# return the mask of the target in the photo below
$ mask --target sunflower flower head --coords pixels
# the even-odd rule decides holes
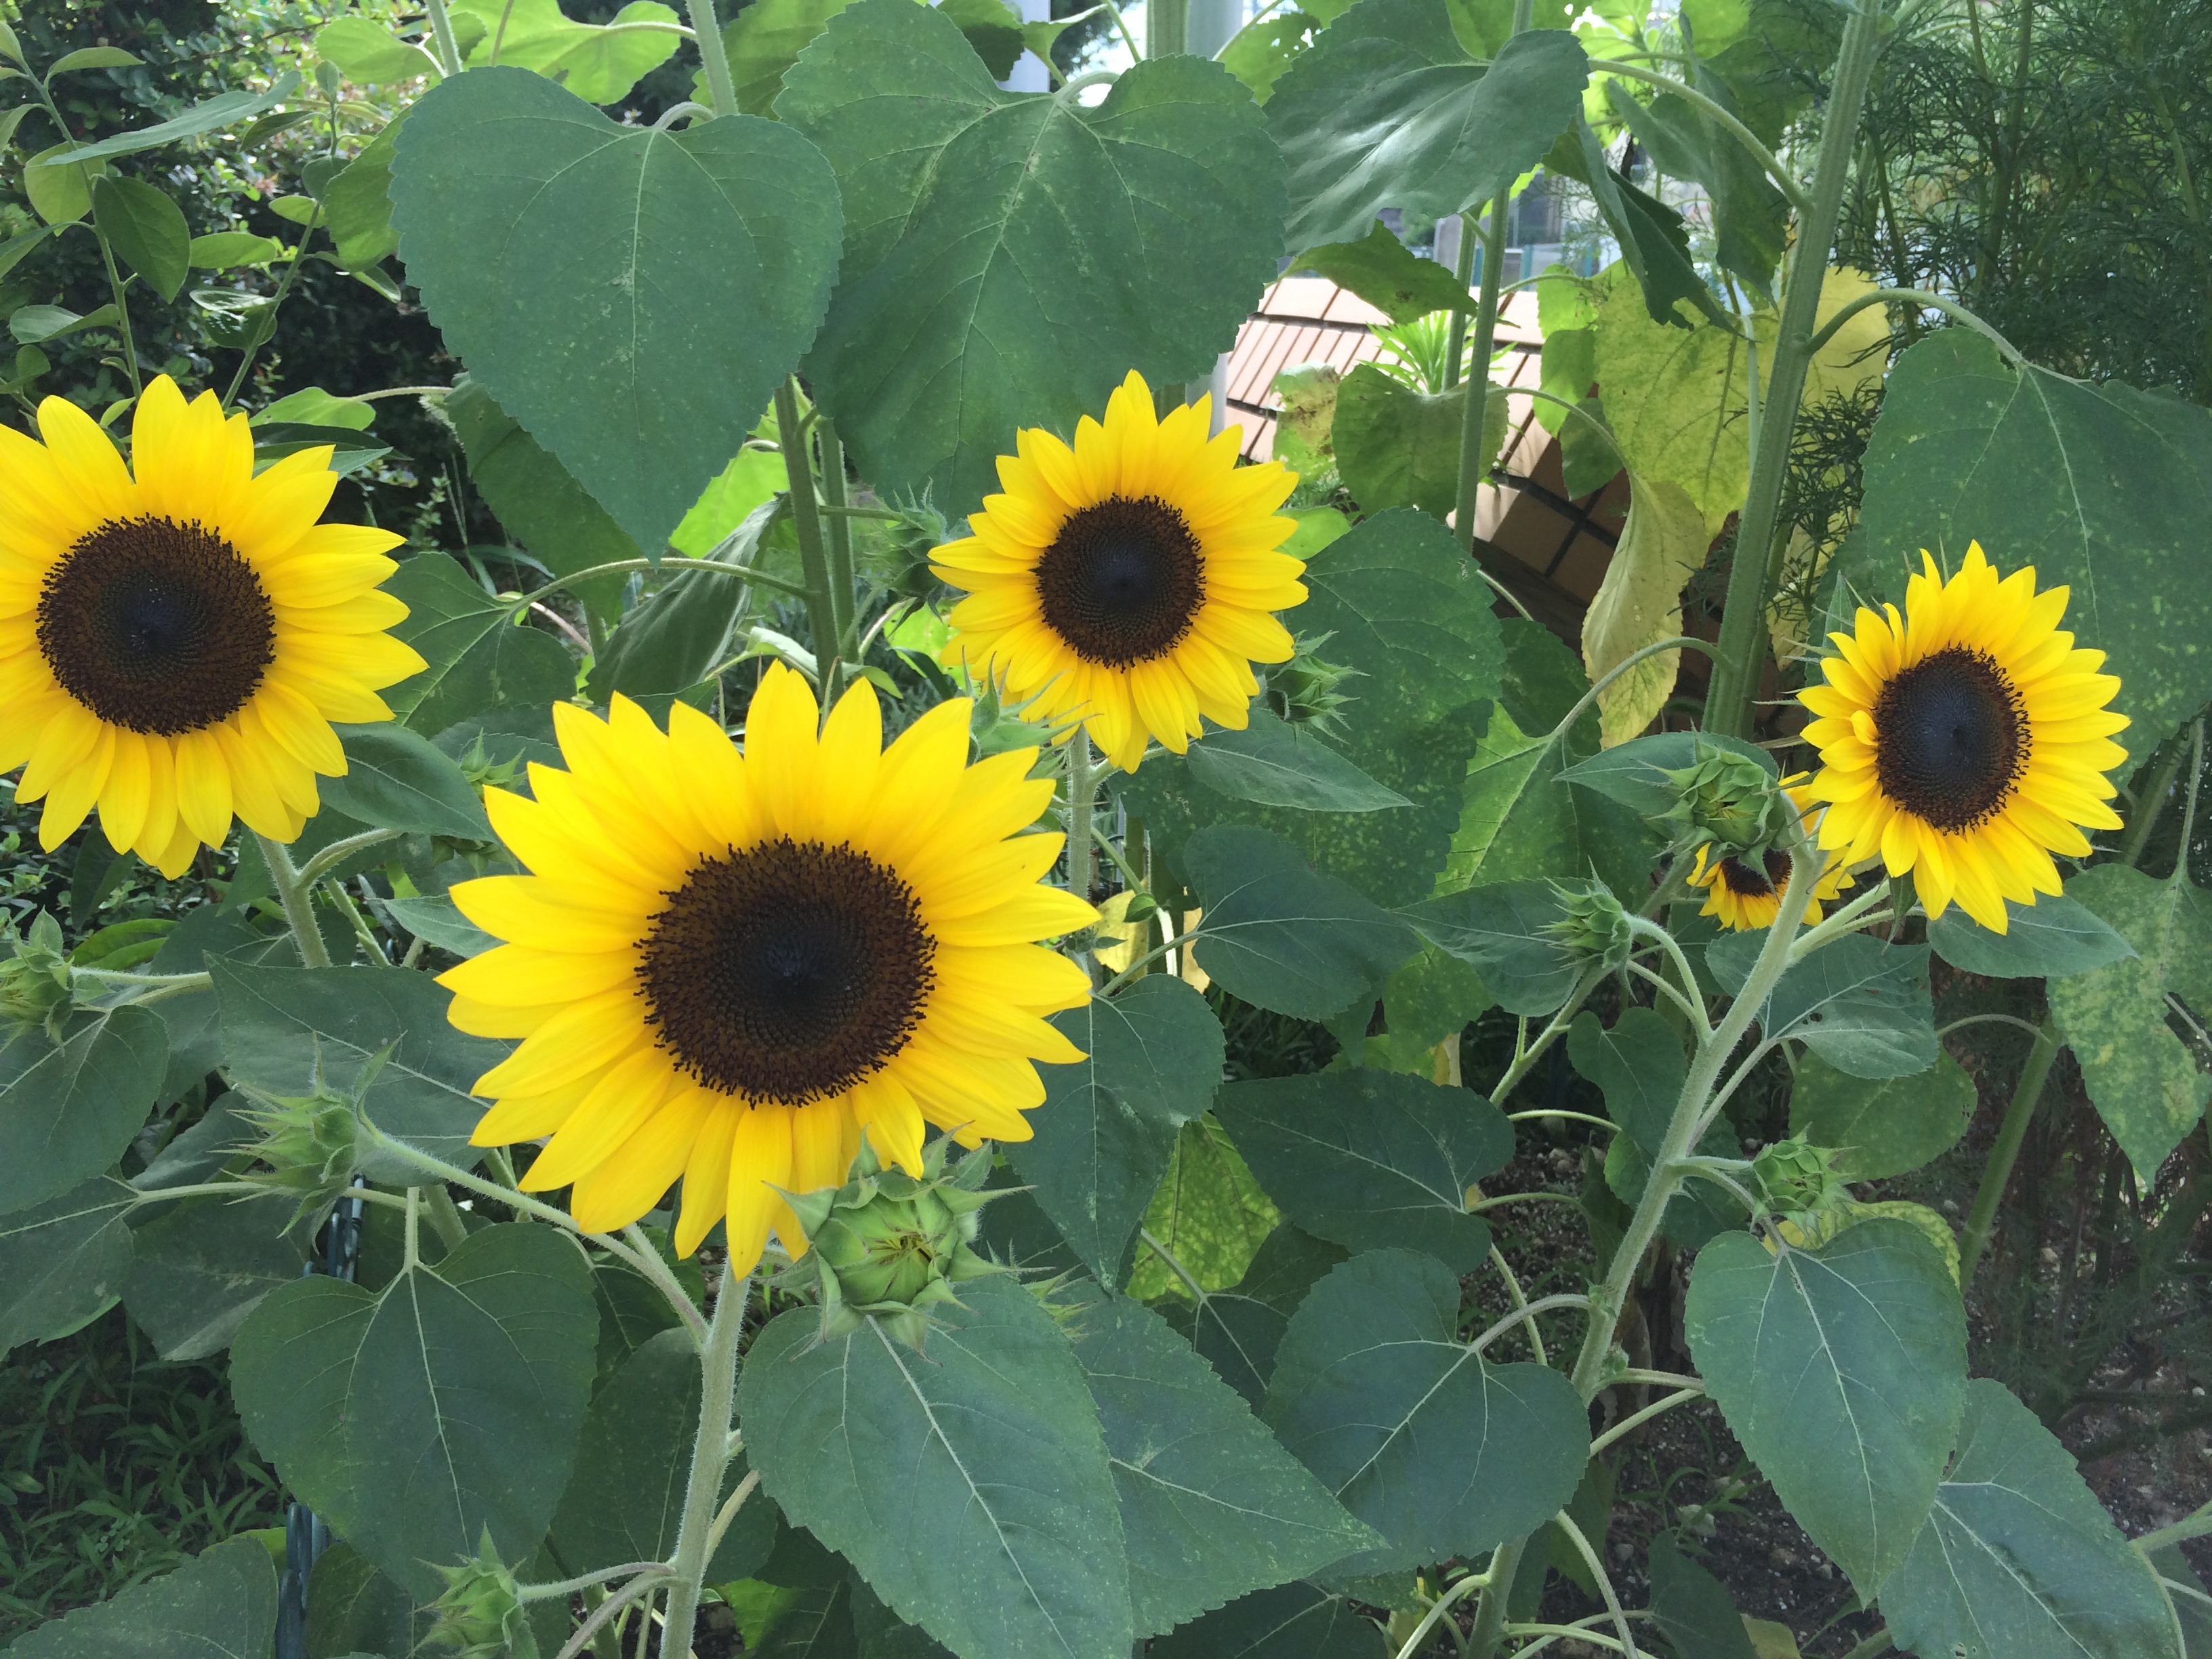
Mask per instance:
[[[1740,932],[1771,927],[1789,890],[1792,868],[1790,855],[1771,844],[1749,851],[1717,842],[1698,845],[1686,883],[1707,893],[1700,915],[1716,916],[1724,928]],[[1824,904],[1855,884],[1840,852],[1825,853],[1821,870],[1803,919],[1809,925],[1821,921]],[[1775,799],[1785,796],[1808,826],[1817,810],[1802,774],[1783,781]]]
[[[1297,526],[1276,512],[1297,480],[1279,463],[1238,468],[1239,428],[1209,438],[1209,400],[1157,415],[1147,384],[1134,372],[1110,395],[1103,423],[1085,416],[1072,446],[1041,428],[1018,432],[1016,455],[998,459],[1002,488],[969,520],[971,537],[936,549],[933,568],[942,580],[967,592],[949,617],[955,633],[943,659],[1003,684],[1053,722],[1080,720],[1114,765],[1133,771],[1152,738],[1180,754],[1203,729],[1201,717],[1241,730],[1259,686],[1251,665],[1288,661],[1293,641],[1274,614],[1304,602],[1303,562],[1279,550]]]
[[[808,683],[781,664],[769,669],[750,705],[742,753],[712,718],[678,702],[664,732],[640,707],[617,696],[606,720],[568,703],[553,709],[566,769],[531,765],[532,798],[487,789],[492,824],[530,874],[488,877],[454,886],[454,901],[474,924],[506,942],[443,975],[459,1030],[523,1041],[475,1090],[497,1103],[473,1132],[477,1146],[550,1138],[522,1178],[531,1191],[571,1187],[570,1210],[590,1231],[615,1230],[643,1215],[682,1179],[676,1243],[688,1255],[717,1221],[726,1221],[732,1271],[756,1266],[772,1228],[794,1258],[809,1244],[784,1195],[841,1186],[866,1136],[884,1163],[921,1178],[925,1121],[967,1145],[1030,1137],[1024,1112],[1043,1101],[1036,1063],[1084,1057],[1044,1017],[1089,1000],[1084,970],[1036,942],[1091,927],[1092,907],[1039,880],[1059,857],[1062,836],[1026,833],[1050,801],[1051,781],[1030,778],[1034,747],[968,763],[969,703],[939,703],[885,748],[875,692],[859,681],[823,720]]]
[[[378,690],[424,668],[422,658],[386,632],[408,610],[378,586],[397,568],[384,554],[403,538],[386,531],[319,521],[336,483],[328,447],[301,451],[256,472],[254,443],[245,414],[225,416],[212,392],[189,403],[164,376],[147,386],[134,410],[130,465],[100,426],[64,398],[47,398],[38,410],[41,441],[0,427],[0,771],[23,766],[17,799],[45,801],[39,836],[52,851],[97,807],[109,843],[176,877],[201,845],[222,846],[236,817],[258,833],[289,842],[319,806],[316,776],[343,775],[347,761],[331,724],[392,719]]]
[[[1823,762],[1808,793],[1826,805],[1820,840],[1850,864],[1879,856],[1893,877],[1908,872],[1931,920],[1955,902],[1984,928],[2007,931],[2007,900],[2028,904],[2062,890],[2051,854],[2082,858],[2092,851],[2083,829],[2119,829],[2110,775],[2128,756],[2111,738],[2129,722],[2108,707],[2121,682],[2101,672],[2104,653],[2075,648],[2073,635],[2058,629],[2069,594],[2064,586],[2038,592],[2032,566],[2001,579],[1976,543],[1956,573],[1946,580],[1929,555],[1909,584],[1905,610],[1859,608],[1852,633],[1831,635],[1837,653],[1822,659],[1823,682],[1799,694],[1814,719],[1804,730]]]
[[[864,1140],[845,1186],[830,1191],[786,1195],[811,1246],[809,1255],[778,1279],[779,1289],[817,1291],[822,1309],[824,1339],[857,1330],[865,1315],[881,1318],[888,1333],[921,1350],[933,1306],[957,1303],[955,1285],[1001,1271],[973,1249],[984,1205],[1004,1192],[986,1191],[992,1153],[980,1147],[945,1171],[947,1139],[940,1138],[926,1149],[920,1178],[883,1168]]]

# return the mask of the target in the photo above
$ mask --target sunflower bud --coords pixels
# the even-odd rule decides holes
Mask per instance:
[[[983,1204],[1001,1194],[981,1190],[991,1166],[988,1148],[971,1152],[945,1173],[947,1139],[940,1139],[926,1150],[921,1178],[883,1167],[865,1139],[848,1180],[842,1188],[786,1197],[806,1232],[810,1251],[779,1283],[781,1289],[818,1285],[825,1339],[859,1329],[864,1315],[880,1317],[892,1335],[919,1350],[928,1326],[927,1308],[957,1301],[953,1285],[1000,1271],[972,1249]]]
[[[1267,670],[1265,699],[1271,711],[1290,723],[1310,723],[1321,736],[1340,735],[1343,711],[1352,699],[1340,689],[1342,683],[1360,671],[1334,665],[1316,654],[1332,635],[1325,635],[1315,639],[1299,639],[1291,660]]]
[[[1750,757],[1730,750],[1708,748],[1699,742],[1692,766],[1663,773],[1677,791],[1676,804],[1656,821],[1674,828],[1675,845],[1684,848],[1714,842],[1742,857],[1763,854],[1783,839],[1794,817],[1776,777]]]
[[[12,955],[0,962],[0,1018],[27,1024],[45,1024],[58,1041],[60,1028],[73,1007],[72,976],[59,924],[43,910],[37,914],[27,933],[20,934],[11,926],[0,934],[0,942],[12,946]]]
[[[1601,962],[1608,971],[1619,969],[1627,961],[1635,940],[1631,922],[1620,902],[1602,885],[1580,890],[1554,884],[1564,908],[1560,919],[1548,925],[1544,930],[1570,951],[1587,959]]]
[[[269,1166],[246,1177],[263,1185],[306,1198],[344,1188],[355,1170],[359,1124],[353,1100],[319,1086],[312,1094],[298,1097],[258,1096],[262,1107],[240,1114],[261,1131],[262,1139],[252,1148],[258,1161]]]
[[[1752,1162],[1752,1173],[1760,1194],[1774,1213],[1807,1220],[1850,1196],[1833,1167],[1834,1153],[1794,1136],[1764,1147]]]
[[[896,572],[890,584],[894,592],[908,598],[927,599],[942,586],[931,568],[931,556],[935,550],[952,538],[948,522],[925,496],[919,503],[894,506],[898,517],[883,524],[890,545],[886,562]]]
[[[430,1607],[434,1620],[424,1645],[441,1647],[470,1659],[538,1659],[539,1650],[527,1620],[514,1575],[502,1562],[487,1529],[483,1533],[477,1556],[456,1566],[435,1568],[446,1581],[446,1589]]]

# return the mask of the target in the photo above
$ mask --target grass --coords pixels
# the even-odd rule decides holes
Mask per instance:
[[[0,1645],[44,1620],[174,1568],[216,1542],[255,1528],[282,1525],[284,1503],[276,1475],[247,1445],[220,1364],[161,1362],[118,1306],[74,1336],[18,1350],[0,1364]]]

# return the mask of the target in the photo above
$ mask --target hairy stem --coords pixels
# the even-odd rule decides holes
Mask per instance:
[[[727,116],[738,113],[734,84],[713,0],[688,0],[688,9],[715,115]]]
[[[1492,459],[1484,440],[1488,399],[1492,391],[1488,377],[1500,300],[1509,196],[1504,191],[1491,204],[1489,228],[1486,238],[1481,283],[1478,297],[1471,372],[1465,393],[1454,525],[1460,541],[1472,550],[1480,485]],[[1462,237],[1472,237],[1474,229],[1471,217],[1462,214]]]
[[[310,898],[310,885],[293,863],[287,847],[256,831],[255,839],[261,851],[305,967],[323,969],[331,965],[331,957],[314,921]]]
[[[796,381],[787,377],[775,392],[775,404],[789,490],[793,526],[799,546],[806,592],[806,603],[825,712],[833,695],[831,672],[841,654],[836,607],[822,521],[817,508],[816,482],[809,455],[809,440],[799,412]]]
[[[715,1309],[701,1354],[702,1391],[701,1411],[676,1550],[662,1635],[661,1651],[676,1656],[690,1654],[699,1595],[711,1553],[714,1516],[723,1474],[727,1465],[739,1338],[751,1282],[750,1273],[740,1281],[724,1262]]]

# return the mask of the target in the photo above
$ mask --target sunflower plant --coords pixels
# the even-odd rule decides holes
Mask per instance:
[[[276,1659],[726,1651],[1066,1659],[1643,1653],[2021,1653],[2181,1659],[2203,1513],[2124,1539],[2052,1428],[1976,1364],[1966,1299],[2008,1231],[2003,1199],[2063,1047],[2148,1214],[2201,1183],[2212,907],[2191,876],[2212,669],[2198,553],[2212,417],[2181,402],[2039,369],[1954,300],[1828,268],[1868,86],[1891,31],[1879,0],[1787,33],[1765,5],[1622,15],[1373,0],[1206,45],[1164,3],[1118,70],[1046,67],[1057,31],[994,4],[632,5],[594,25],[538,0],[335,15],[295,72],[106,137],[67,125],[67,76],[129,67],[106,46],[36,64],[4,26],[27,204],[0,276],[72,248],[106,289],[21,305],[0,452],[0,772],[78,890],[0,931],[0,1335],[9,1347],[68,1334],[118,1304],[164,1358],[222,1356],[246,1431],[288,1487],[292,1521],[28,1634],[25,1655],[201,1649]],[[1363,400],[1334,505],[1252,447],[1214,367],[1288,254],[1423,328],[1439,373]],[[1741,1446],[1726,1493],[1765,1486],[1839,1576],[1817,1628],[1742,1618],[1711,1500],[1612,1532],[1621,1471],[1687,1419]],[[1631,506],[1573,642],[1523,608],[1528,567],[1483,537],[1502,436],[1555,430],[1572,495],[1627,473]],[[316,262],[429,317],[453,381],[273,400],[261,348]],[[429,410],[510,544],[452,550],[370,524],[357,473],[380,396]],[[1537,167],[1582,191],[1619,261],[1538,277],[1540,377],[1494,386],[1514,191]],[[252,146],[313,122],[276,252],[187,222],[145,160]],[[1808,408],[1880,392],[1854,525],[1822,550],[1793,541],[1787,463]],[[1946,996],[1963,976],[2011,984],[2033,1043],[1984,1152]],[[193,894],[182,915],[84,927],[130,860]],[[1962,1224],[1892,1187],[1959,1146],[1976,1189]],[[1711,198],[1711,244],[1627,166],[1624,136]],[[1417,260],[1376,222],[1461,216],[1456,268]],[[1717,629],[1685,619],[1684,584],[1717,544],[1727,560]],[[189,302],[193,352],[156,364],[133,329]],[[1586,1142],[1578,1193],[1531,1181],[1529,1152]],[[35,344],[112,336],[82,385]],[[189,270],[283,268],[182,301]],[[1782,568],[1818,573],[1818,604],[1777,601]]]

